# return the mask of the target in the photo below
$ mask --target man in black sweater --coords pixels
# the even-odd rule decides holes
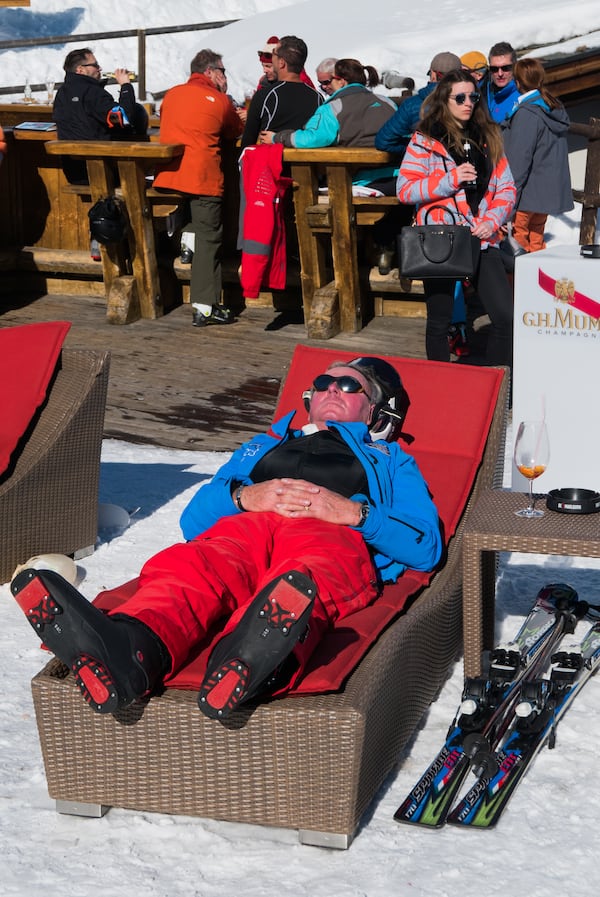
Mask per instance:
[[[308,120],[322,102],[320,94],[301,80],[301,73],[304,67],[308,53],[306,42],[295,36],[285,36],[274,47],[272,53],[273,70],[277,75],[277,80],[271,88],[267,86],[255,93],[250,104],[241,143],[242,147],[257,144],[260,131],[266,130],[276,131],[301,128]]]

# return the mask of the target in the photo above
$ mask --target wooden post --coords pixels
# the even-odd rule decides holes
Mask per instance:
[[[163,306],[159,280],[151,209],[146,197],[145,177],[143,169],[133,159],[119,159],[118,163],[121,185],[129,217],[129,224],[132,235],[131,243],[133,272],[138,288],[138,297],[142,317],[154,319],[163,315]]]
[[[292,164],[292,176],[295,183],[294,188],[294,201],[301,268],[301,283],[305,323],[308,328],[312,311],[312,307],[315,290],[323,286],[327,282],[326,270],[325,253],[322,241],[310,228],[304,226],[307,210],[317,202],[318,196],[318,180],[314,167],[307,163]]]
[[[598,210],[600,205],[600,119],[591,117],[587,126],[580,125],[581,131],[577,129],[578,133],[584,132],[588,139],[584,187],[582,193],[574,190],[574,198],[582,203],[582,212],[579,241],[580,245],[594,244],[597,225]],[[572,124],[570,130],[575,130]]]
[[[137,30],[138,54],[138,97],[140,101],[144,101],[146,98],[146,33],[142,30]]]
[[[358,332],[362,326],[362,313],[357,254],[357,243],[355,213],[352,201],[352,189],[351,172],[348,166],[337,164],[327,165],[327,178],[330,205],[332,209],[332,253],[336,284],[339,296],[341,329],[345,332]]]
[[[90,159],[86,162],[88,174],[92,204],[114,194],[114,177],[113,172],[106,160],[96,159]],[[122,247],[118,244],[101,245],[101,254],[103,273],[106,295],[108,299],[112,285],[114,279],[125,271],[125,265]]]

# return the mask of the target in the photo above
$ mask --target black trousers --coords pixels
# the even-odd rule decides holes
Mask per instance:
[[[481,251],[477,271],[471,280],[491,321],[491,326],[486,349],[486,363],[490,365],[512,365],[513,295],[498,249],[492,247]],[[426,353],[429,360],[450,361],[450,354],[447,336],[452,317],[456,279],[425,279],[424,286],[427,310],[426,337]]]

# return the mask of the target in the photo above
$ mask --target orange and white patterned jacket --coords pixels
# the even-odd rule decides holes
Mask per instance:
[[[417,131],[413,135],[402,161],[397,182],[397,194],[400,202],[417,206],[416,220],[419,225],[427,223],[459,223],[472,228],[483,221],[493,224],[495,234],[487,241],[482,241],[482,250],[491,245],[497,245],[503,237],[497,230],[512,217],[516,199],[516,188],[506,157],[503,155],[492,171],[486,191],[480,203],[476,217],[471,211],[464,189],[459,185],[456,172],[457,164],[442,143]]]

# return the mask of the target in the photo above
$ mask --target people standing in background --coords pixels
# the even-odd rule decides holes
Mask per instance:
[[[428,73],[429,82],[415,94],[404,100],[393,115],[384,123],[375,136],[375,148],[398,155],[398,164],[420,119],[423,102],[435,89],[438,82],[450,71],[461,68],[460,58],[454,53],[446,51],[437,54],[432,58]],[[377,258],[378,271],[382,275],[388,275],[394,265],[396,252],[395,239],[381,245]],[[395,212],[399,232],[402,226],[408,225],[412,219],[413,209],[401,205],[399,210]]]
[[[230,324],[234,318],[232,311],[221,304],[222,277],[220,256],[223,237],[222,204],[224,177],[221,165],[223,141],[236,139],[244,129],[241,118],[227,95],[227,78],[221,55],[209,49],[198,51],[191,63],[191,75],[188,81],[167,91],[161,106],[160,125],[160,139],[162,143],[181,144],[185,146],[183,155],[157,168],[154,184],[156,188],[174,190],[189,195],[192,225],[185,229],[194,233],[194,249],[191,272],[190,295],[193,311],[193,325],[201,327],[210,324]]]
[[[378,72],[371,66],[365,66],[356,59],[347,58],[336,60],[331,80],[332,93],[301,129],[264,130],[259,134],[259,143],[280,143],[287,147],[312,148],[331,146],[374,146],[374,139],[383,123],[391,118],[396,110],[396,105],[387,97],[374,94],[371,89],[380,83]],[[373,233],[378,258],[389,251],[390,258],[385,258],[382,263],[390,266],[395,236],[404,222],[397,217],[404,210],[399,204],[374,226]],[[389,165],[384,167],[356,172],[353,178],[353,184],[376,190],[381,194],[394,196],[398,166]]]
[[[501,123],[511,112],[515,102],[518,100],[519,94],[513,75],[514,64],[517,60],[516,52],[508,42],[499,42],[492,47],[489,52],[489,78],[485,86],[485,97],[490,115],[494,121]]]
[[[273,50],[279,42],[279,38],[275,36],[271,36],[267,40],[264,47],[258,51],[258,56],[263,72],[257,86],[257,90],[263,89],[273,85],[277,81],[277,76],[273,69],[272,56]]]
[[[569,169],[567,138],[569,118],[564,106],[545,87],[545,70],[540,61],[533,58],[523,58],[514,65],[514,77],[519,93],[518,101],[503,126],[504,146],[517,189],[516,211],[512,227],[512,236],[528,253],[546,248],[544,229],[548,215],[556,215],[570,210],[574,207]]]
[[[268,38],[264,48],[258,51],[258,55],[263,69],[263,74],[257,86],[257,90],[271,86],[277,81],[277,75],[273,68],[272,57],[273,51],[279,43],[279,37],[272,36]],[[303,67],[300,73],[300,80],[314,89],[316,88],[304,67]]]
[[[378,72],[371,66],[364,66],[356,59],[340,59],[335,62],[332,77],[333,92],[311,117],[301,129],[264,129],[259,137],[261,143],[281,143],[288,147],[311,148],[334,145],[347,146],[373,146],[375,136],[382,124],[394,114],[397,106],[386,97],[373,94],[370,89],[380,83]]]
[[[316,69],[316,75],[320,91],[326,96],[331,96],[335,89],[332,83],[332,81],[335,71],[335,65],[338,60],[335,58],[329,57],[320,62]]]
[[[480,98],[475,78],[469,72],[458,70],[446,75],[425,102],[420,123],[404,155],[398,178],[398,197],[401,202],[417,205],[417,224],[456,223],[468,227],[481,244],[477,267],[472,280],[491,322],[486,353],[486,364],[511,366],[513,305],[511,290],[498,249],[503,225],[510,219],[514,208],[516,189],[504,151],[500,130],[491,120]],[[427,359],[450,361],[448,334],[453,312],[456,278],[440,278],[423,280],[427,308],[426,345]],[[466,161],[467,144],[472,161]]]
[[[275,84],[270,88],[257,91],[251,100],[241,143],[242,148],[257,144],[260,131],[301,128],[308,120],[322,102],[322,97],[315,89],[303,82],[301,75],[308,53],[307,45],[302,39],[295,36],[284,36],[274,48],[272,55],[273,70],[277,79]]]
[[[488,63],[484,54],[478,51],[471,51],[460,56],[461,63],[461,67],[472,74],[481,87],[481,83],[488,73]]]

